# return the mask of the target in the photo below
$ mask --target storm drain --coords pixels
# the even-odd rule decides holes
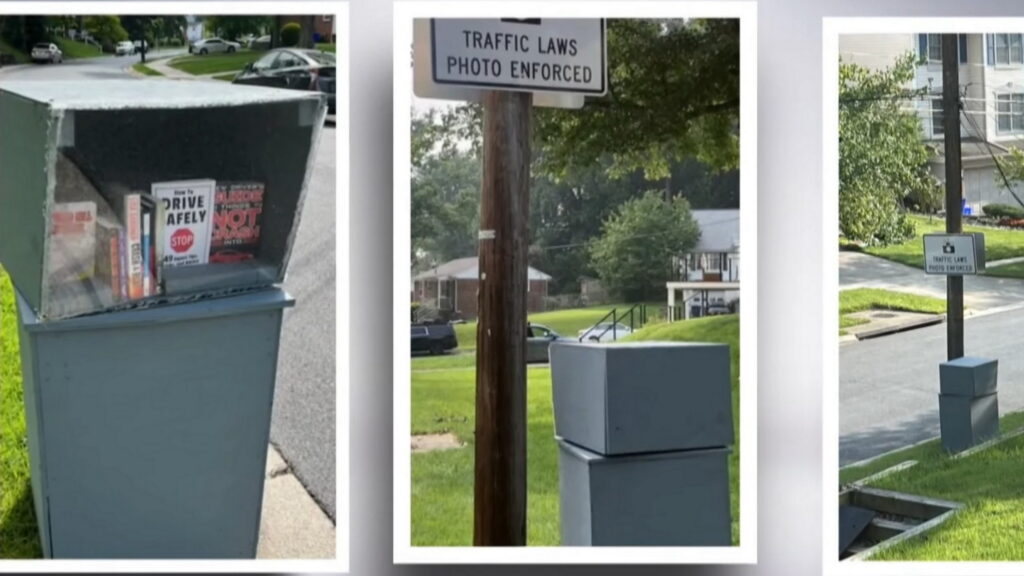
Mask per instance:
[[[840,560],[863,560],[898,543],[924,534],[947,520],[963,506],[959,503],[855,485],[839,493],[839,554]]]

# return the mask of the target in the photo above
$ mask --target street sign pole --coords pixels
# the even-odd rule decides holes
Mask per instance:
[[[956,34],[943,34],[942,39],[943,115],[946,191],[946,233],[962,233],[962,193],[959,79],[958,39]],[[963,299],[963,277],[959,275],[947,276],[947,359],[952,360],[962,357],[964,352]]]
[[[474,510],[474,546],[524,546],[526,542],[526,318],[530,143],[532,95],[528,92],[486,91],[483,95],[483,165],[479,241],[479,275],[477,349]]]

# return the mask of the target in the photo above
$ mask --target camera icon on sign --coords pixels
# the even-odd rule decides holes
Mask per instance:
[[[954,254],[955,252],[955,248],[951,243],[947,241],[943,246],[942,250],[944,254]]]

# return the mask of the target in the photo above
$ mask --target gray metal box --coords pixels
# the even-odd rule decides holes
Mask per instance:
[[[729,448],[719,448],[639,455],[606,457],[559,439],[560,508],[562,546],[731,546],[731,521],[728,464]]]
[[[729,347],[725,344],[644,342],[608,345],[587,343],[553,343],[550,350],[556,435],[599,454],[611,455],[728,446],[734,443],[732,412]]]
[[[999,433],[999,421],[997,393],[974,397],[939,394],[940,410],[940,428],[943,447],[950,452],[959,452],[995,436]]]
[[[186,301],[200,295],[220,295],[282,282],[285,275],[309,177],[308,166],[315,155],[326,107],[320,94],[214,82],[201,84],[160,80],[12,82],[0,84],[0,242],[0,261],[33,311],[44,321],[103,311],[139,307],[158,301]],[[96,221],[125,224],[117,206],[127,193],[150,191],[153,183],[199,179],[227,182],[257,182],[264,185],[258,247],[252,260],[163,268],[164,295],[145,299],[119,300],[108,276],[90,266],[75,279],[54,279],[55,253],[69,259],[68,251],[55,248],[52,217],[58,205],[92,204]],[[83,252],[105,254],[98,238],[96,247]]]
[[[997,360],[975,357],[962,357],[940,364],[940,393],[944,394],[974,397],[995,393],[997,389]]]
[[[22,296],[18,296],[21,348],[33,498],[45,557],[60,558],[254,558],[256,553],[282,313],[294,300],[277,288],[235,296],[142,310],[120,312],[42,323]]]

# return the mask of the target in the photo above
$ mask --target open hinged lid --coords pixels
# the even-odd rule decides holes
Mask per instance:
[[[44,321],[104,311],[171,303],[259,288],[284,280],[327,104],[318,93],[205,82],[136,80],[88,82],[9,82],[0,87],[0,187],[0,260],[33,310]]]

